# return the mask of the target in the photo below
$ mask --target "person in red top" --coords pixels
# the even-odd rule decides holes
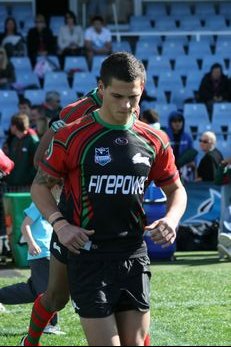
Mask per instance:
[[[74,307],[80,318],[89,345],[142,345],[149,329],[150,316],[149,305],[150,296],[149,289],[150,272],[146,246],[143,240],[144,229],[149,232],[154,242],[166,246],[174,242],[178,223],[185,210],[186,204],[186,194],[180,180],[174,161],[174,157],[167,137],[162,131],[158,131],[139,121],[134,114],[140,100],[145,81],[145,71],[142,63],[131,54],[118,52],[111,55],[103,62],[101,69],[99,89],[103,96],[102,107],[96,111],[59,130],[55,136],[49,151],[41,163],[31,190],[33,200],[47,220],[52,224],[60,242],[68,249],[68,270],[69,284]],[[145,186],[152,180],[164,190],[168,200],[166,217],[145,226],[142,203]],[[52,198],[50,188],[64,178],[65,206],[58,207]],[[24,341],[24,345],[34,342],[35,332]]]

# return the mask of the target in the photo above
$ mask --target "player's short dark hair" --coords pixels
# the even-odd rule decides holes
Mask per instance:
[[[100,73],[100,78],[105,86],[107,87],[110,83],[113,78],[126,82],[131,82],[138,78],[139,78],[145,82],[146,78],[146,74],[145,69],[143,63],[130,53],[126,52],[116,52],[108,56],[103,62],[101,66]]]

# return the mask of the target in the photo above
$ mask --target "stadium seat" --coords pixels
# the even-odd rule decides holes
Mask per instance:
[[[77,99],[77,93],[74,89],[68,88],[70,89],[59,89],[58,91],[60,94],[61,99],[61,103],[62,107],[64,107],[69,104],[75,102]]]
[[[188,126],[192,126],[198,128],[199,124],[202,125],[200,124],[206,125],[210,123],[209,118],[208,112],[206,107],[205,104],[201,103],[195,103],[189,104],[191,103],[186,103],[184,106],[184,112],[185,121],[187,122]]]
[[[172,16],[176,18],[179,18],[183,16],[190,16],[192,14],[191,5],[191,4],[187,2],[183,2],[179,1],[181,2],[172,2],[170,6],[170,16]]]
[[[168,58],[164,56],[153,56],[155,57],[150,57],[148,58],[147,69],[147,74],[151,76],[160,76],[158,75],[167,71],[171,71],[171,66],[170,62]]]
[[[48,72],[45,74],[44,81],[44,89],[47,90],[56,90],[58,85],[59,88],[68,89],[69,87],[69,82],[68,84],[67,74],[64,72],[57,72],[51,71],[53,72]]]
[[[181,76],[187,76],[189,71],[196,71],[199,69],[198,64],[196,58],[191,56],[192,55],[180,55],[176,57],[175,62],[174,70],[178,72]]]
[[[119,41],[121,42],[115,41],[113,41],[112,44],[112,50],[113,52],[124,51],[131,52],[131,46],[129,42],[130,41],[125,40],[123,41]]]
[[[222,15],[211,15],[206,17],[205,22],[204,28],[209,31],[209,30],[212,31],[225,30],[229,30],[229,28],[226,23],[225,17]]]
[[[168,42],[170,41],[165,41],[162,46],[162,56],[165,56],[169,58],[170,59],[175,60],[175,57],[178,55],[184,55],[185,53],[184,48],[181,42],[176,41]]]
[[[202,26],[201,19],[196,16],[189,16],[187,17],[181,17],[179,21],[180,23],[180,30],[191,31],[195,30],[196,27],[199,31]]]
[[[95,57],[94,55],[92,66],[92,71],[91,69],[92,73],[93,73],[97,76],[99,76],[100,72],[101,65],[103,61],[107,58],[107,55],[96,55]]]
[[[166,16],[167,17],[159,17],[156,19],[155,20],[155,25],[154,30],[157,31],[175,31],[177,29],[176,24],[176,22],[174,18]]]
[[[92,90],[92,89],[96,88],[97,84],[97,82],[95,74],[89,72],[87,73],[75,72],[77,73],[74,73],[72,89],[76,92],[80,94],[85,94]]]
[[[32,71],[27,71],[29,72],[23,71],[17,71],[16,74],[16,82],[18,85],[22,85],[23,88],[29,89],[40,88],[40,82],[38,76]]]
[[[204,55],[202,61],[202,69],[203,73],[209,72],[211,68],[212,65],[216,63],[220,63],[225,71],[225,65],[224,58],[222,56],[214,55],[207,55],[209,56]]]
[[[56,70],[60,70],[60,63],[57,55],[48,55],[47,57],[48,61],[49,61],[53,64],[54,64],[55,71]],[[45,59],[43,58],[45,57],[39,56],[35,59],[38,61],[41,59]]]
[[[212,1],[205,2],[201,1],[195,1],[194,4],[194,12],[196,16],[200,16],[199,17],[204,19],[205,18],[216,13],[215,10],[214,2]]]
[[[2,129],[4,133],[9,129],[12,116],[18,112],[19,110],[17,104],[10,104],[12,105],[7,105],[1,106],[0,119],[0,124]]]
[[[186,78],[186,85],[185,83],[186,88],[192,89],[193,91],[197,91],[199,88],[201,80],[203,76],[204,75],[202,71],[198,70],[191,70],[193,71],[189,71]]]
[[[193,99],[194,97],[194,91],[190,88],[186,88],[185,87],[178,89],[179,88],[175,88],[174,90],[172,90],[170,98],[171,103],[176,104],[177,106],[177,108],[183,108],[185,101],[185,100],[189,99]]]
[[[169,114],[173,111],[177,110],[177,106],[175,104],[169,103],[170,104],[162,103],[156,103],[155,108],[155,109],[159,115],[160,119],[160,122],[161,126],[166,128],[168,126],[168,122]]]
[[[224,132],[226,126],[226,130],[227,132],[227,127],[231,127],[231,103],[229,102],[224,102],[220,103],[216,103],[213,105],[212,120],[212,126],[218,130],[216,131],[223,132]]]
[[[60,27],[64,25],[64,16],[51,16],[50,19],[50,23],[49,23],[50,28],[55,36],[58,36],[60,28]]]
[[[176,88],[183,88],[183,83],[180,74],[177,72],[179,71],[170,71],[162,73],[159,75],[158,84],[158,88],[161,88],[166,91],[171,91],[175,89]]]
[[[45,90],[41,89],[37,89],[35,90],[25,90],[24,95],[24,97],[29,99],[33,105],[38,105],[44,103],[45,99]]]
[[[130,26],[130,31],[148,31],[152,29],[152,26],[150,21],[148,17],[146,16],[139,16],[133,15],[130,17],[129,28]]]
[[[197,41],[190,41],[188,47],[188,55],[189,57],[193,57],[195,59],[200,59],[202,60],[204,55],[208,55],[208,56],[212,54],[209,42]]]
[[[13,65],[14,65],[15,71],[26,71],[24,72],[32,71],[32,66],[29,58],[27,57],[11,57],[10,59]]]
[[[152,57],[158,55],[158,53],[157,46],[152,43],[143,41],[138,41],[136,46],[135,55],[138,59],[145,60],[146,60],[150,57]]]
[[[0,102],[1,108],[2,108],[6,106],[18,104],[19,100],[18,97],[18,93],[17,95],[16,91],[10,91],[12,90],[6,91],[0,90]]]
[[[144,8],[145,15],[152,19],[153,19],[157,18],[161,16],[163,17],[167,15],[167,7],[165,2],[145,2],[144,4],[145,10]]]
[[[230,20],[231,6],[231,2],[225,1],[220,1],[219,4],[219,13],[220,15],[224,15],[225,18],[229,20]]]
[[[85,56],[66,56],[64,62],[64,71],[68,72],[71,70],[77,70],[82,72],[86,72],[88,71],[88,67],[87,62]]]

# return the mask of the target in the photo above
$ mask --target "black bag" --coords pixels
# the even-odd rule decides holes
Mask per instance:
[[[219,221],[215,221],[210,225],[205,223],[195,226],[180,226],[178,230],[176,241],[176,251],[209,251],[217,250],[217,242],[219,226]]]

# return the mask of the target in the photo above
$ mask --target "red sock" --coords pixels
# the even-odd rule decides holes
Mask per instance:
[[[31,318],[30,323],[28,334],[24,342],[25,347],[26,346],[39,346],[39,341],[44,329],[50,320],[54,315],[57,312],[50,312],[45,309],[45,308],[41,303],[41,298],[43,294],[42,294],[37,297],[37,298],[34,303],[32,310]]]
[[[146,337],[144,341],[144,346],[151,346],[151,344],[150,335],[148,335],[150,334],[146,335]]]

